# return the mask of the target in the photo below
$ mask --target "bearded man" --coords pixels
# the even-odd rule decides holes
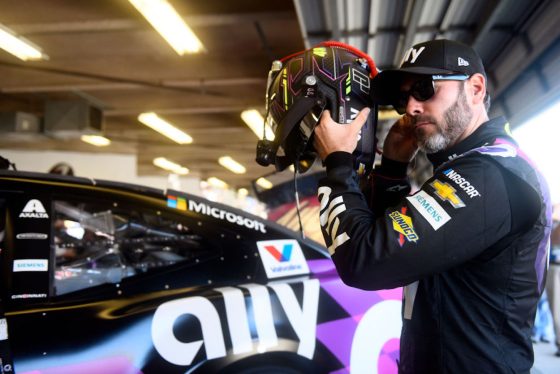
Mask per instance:
[[[392,105],[403,117],[392,126],[384,142],[382,162],[369,177],[367,192],[361,191],[352,164],[351,154],[369,110],[365,108],[350,125],[336,124],[325,111],[315,131],[314,146],[327,167],[327,177],[320,183],[321,223],[323,234],[339,275],[348,285],[367,290],[385,289],[404,286],[399,373],[529,373],[534,361],[531,332],[538,300],[544,289],[551,227],[551,205],[545,181],[511,136],[506,120],[500,117],[489,120],[488,112],[490,101],[487,91],[487,77],[481,59],[471,47],[451,40],[434,40],[414,45],[405,55],[400,69],[381,71],[372,82],[372,95],[379,105]],[[426,153],[434,168],[433,176],[411,195],[406,175],[408,166],[419,148]]]

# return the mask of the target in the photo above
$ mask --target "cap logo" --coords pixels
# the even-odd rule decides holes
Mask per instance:
[[[468,66],[470,65],[468,61],[463,59],[464,58],[458,57],[458,66]]]
[[[409,49],[405,54],[401,63],[401,65],[405,63],[406,62],[410,62],[411,64],[415,63],[415,62],[420,55],[425,49],[425,46],[422,46],[422,47],[418,49],[412,48]],[[411,59],[410,60],[410,61],[407,60]]]

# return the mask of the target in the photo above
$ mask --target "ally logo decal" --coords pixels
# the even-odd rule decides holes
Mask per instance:
[[[273,240],[269,241],[261,241],[257,242],[259,253],[268,278],[276,278],[294,275],[309,274],[309,269],[307,263],[300,246],[296,240]]]

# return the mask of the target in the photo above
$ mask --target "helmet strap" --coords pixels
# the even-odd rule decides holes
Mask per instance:
[[[275,134],[275,138],[271,145],[275,155],[280,146],[287,138],[295,126],[299,124],[304,116],[316,105],[325,106],[326,102],[325,101],[315,97],[303,97],[293,104],[290,110],[282,120],[276,130]],[[283,165],[283,161],[277,164],[277,169],[281,170],[287,166]],[[277,156],[277,159],[282,158]]]

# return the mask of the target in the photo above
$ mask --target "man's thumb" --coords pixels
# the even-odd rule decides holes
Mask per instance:
[[[356,118],[352,121],[351,126],[355,129],[356,133],[360,131],[363,126],[366,122],[370,113],[370,108],[368,107],[364,107],[359,113]]]

